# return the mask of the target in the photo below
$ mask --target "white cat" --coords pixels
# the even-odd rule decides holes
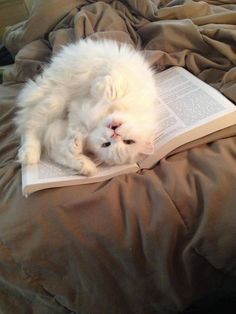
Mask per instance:
[[[157,96],[153,72],[141,53],[128,45],[109,40],[95,41],[87,39],[66,46],[52,59],[50,64],[34,81],[29,80],[19,95],[17,103],[19,108],[15,121],[17,126],[17,130],[21,137],[21,146],[18,153],[19,161],[24,164],[39,163],[42,149],[46,151],[50,158],[62,165],[76,169],[81,175],[92,175],[96,173],[95,163],[85,154],[89,151],[96,155],[101,161],[110,164],[124,164],[138,161],[142,156],[153,152],[153,136],[156,123],[155,110],[155,104]]]

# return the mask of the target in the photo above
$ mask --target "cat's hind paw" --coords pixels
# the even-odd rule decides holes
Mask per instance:
[[[28,145],[24,145],[19,149],[18,154],[18,161],[22,164],[35,164],[39,162],[40,158],[40,152],[41,154],[40,147],[37,145],[30,146]]]

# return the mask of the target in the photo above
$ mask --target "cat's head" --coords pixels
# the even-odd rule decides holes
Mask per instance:
[[[113,113],[106,118],[88,135],[87,142],[87,148],[98,157],[101,162],[104,162],[109,165],[131,163],[136,162],[141,159],[143,155],[152,154],[154,149],[153,140],[153,131],[148,124],[146,124],[138,119],[127,114],[119,113]]]

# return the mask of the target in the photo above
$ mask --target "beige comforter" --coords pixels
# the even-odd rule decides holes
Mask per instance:
[[[227,277],[236,276],[236,132],[235,127],[193,144],[191,149],[185,148],[163,160],[152,169],[140,174],[124,175],[101,183],[40,191],[25,199],[21,193],[21,171],[15,157],[19,143],[12,119],[15,112],[15,98],[26,80],[40,72],[51,56],[59,50],[61,45],[84,37],[109,38],[129,42],[139,49],[143,50],[149,60],[158,71],[173,65],[183,66],[200,78],[218,89],[230,99],[236,103],[236,6],[233,1],[149,0],[138,1],[134,0],[122,1],[62,0],[44,1],[35,1],[29,20],[8,28],[4,38],[4,44],[15,57],[15,65],[4,74],[4,85],[0,86],[0,309],[1,313],[72,313],[95,314],[163,314],[180,312],[194,300],[212,289],[222,285]]]

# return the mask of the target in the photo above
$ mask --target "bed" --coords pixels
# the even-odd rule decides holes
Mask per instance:
[[[130,0],[124,1],[64,0],[34,1],[32,10],[28,20],[9,27],[4,36],[4,44],[15,59],[14,65],[4,72],[4,81],[0,89],[0,313],[45,313],[114,314],[157,314],[180,313],[198,299],[225,285],[230,280],[234,280],[236,272],[236,125],[216,134],[211,138],[205,138],[163,159],[151,169],[139,174],[122,175],[101,183],[43,190],[35,193],[26,198],[21,195],[21,170],[16,158],[20,140],[15,133],[13,119],[16,108],[16,98],[25,81],[40,72],[62,45],[87,37],[96,39],[109,38],[129,43],[142,50],[157,72],[174,65],[184,67],[198,77],[222,92],[232,102],[236,102],[236,6],[231,0],[192,1],[188,0]]]

